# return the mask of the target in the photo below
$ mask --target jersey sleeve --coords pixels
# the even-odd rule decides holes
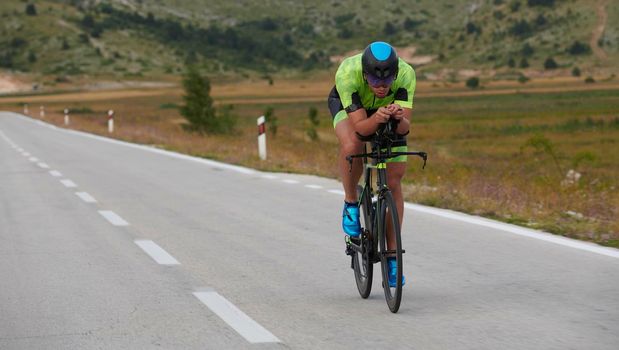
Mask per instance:
[[[354,78],[355,74],[353,65],[349,64],[345,60],[340,66],[337,71],[335,77],[335,83],[337,91],[340,97],[341,102],[344,109],[348,111],[350,110],[354,110],[363,107],[354,105],[353,94],[358,94],[358,89]],[[361,103],[358,100],[357,103]]]
[[[401,107],[413,109],[413,99],[416,86],[416,77],[415,72],[412,67],[406,65],[407,69],[401,69],[397,80],[401,80],[400,89],[407,91],[404,93],[396,94],[394,103],[400,105]]]

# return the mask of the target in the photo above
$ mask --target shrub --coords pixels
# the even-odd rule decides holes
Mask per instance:
[[[313,141],[319,140],[318,139],[318,135],[316,129],[320,122],[317,115],[318,113],[317,109],[314,107],[310,107],[308,113],[309,125],[306,131],[307,134],[309,138]]]
[[[479,87],[480,83],[480,81],[478,77],[472,77],[466,80],[466,86],[472,89]]]
[[[572,70],[572,76],[577,77],[581,75],[581,72],[579,68],[578,67],[574,67]]]
[[[523,84],[529,81],[530,79],[523,74],[521,74],[518,78],[518,82],[522,84]]]
[[[522,58],[519,65],[521,69],[522,68],[528,68],[530,66],[528,60],[526,58]]]
[[[555,60],[551,57],[550,57],[546,59],[544,63],[544,68],[547,69],[554,69],[558,68],[558,65]]]
[[[510,27],[509,32],[512,35],[518,37],[526,37],[532,34],[532,30],[530,25],[526,20],[522,19],[521,20],[515,23]]]
[[[543,6],[550,7],[554,6],[555,1],[553,0],[527,0],[527,4],[529,7],[538,6]]]
[[[514,68],[516,64],[514,59],[511,57],[510,57],[507,63],[508,67],[513,68]]]
[[[529,43],[525,43],[522,48],[521,52],[523,56],[528,57],[529,57],[534,53],[534,49]]]
[[[466,28],[467,34],[481,34],[481,28],[471,22],[469,22],[466,24]]]
[[[576,41],[566,50],[572,55],[577,55],[588,54],[591,52],[591,48],[588,44],[584,44],[578,41]]]
[[[37,12],[35,4],[30,3],[28,4],[27,4],[25,9],[25,13],[30,16],[36,16],[37,14]]]
[[[274,114],[274,108],[270,106],[264,110],[265,121],[267,125],[268,129],[274,137],[276,136],[278,128],[278,120],[276,116]]]
[[[593,77],[589,76],[585,79],[585,83],[594,83],[595,81]]]

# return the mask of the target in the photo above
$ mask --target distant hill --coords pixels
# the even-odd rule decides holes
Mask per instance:
[[[232,75],[297,73],[334,68],[340,56],[360,50],[373,40],[389,41],[399,48],[403,56],[417,67],[420,78],[457,80],[470,75],[489,74],[499,78],[516,78],[522,74],[568,74],[576,68],[581,71],[616,71],[619,54],[619,6],[612,0],[480,0],[461,1],[441,0],[394,0],[390,2],[339,0],[324,1],[264,0],[259,1],[181,0],[42,0],[27,2],[20,0],[2,0],[0,4],[0,71],[27,72],[55,77],[58,81],[82,74],[122,78],[159,76],[180,73],[186,63],[198,64],[213,75],[224,74]]]

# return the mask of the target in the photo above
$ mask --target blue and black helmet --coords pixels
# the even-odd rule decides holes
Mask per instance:
[[[398,67],[399,61],[396,53],[392,46],[385,42],[377,41],[367,46],[362,56],[362,65],[363,73],[374,78],[382,80],[390,78],[395,78],[398,72]]]

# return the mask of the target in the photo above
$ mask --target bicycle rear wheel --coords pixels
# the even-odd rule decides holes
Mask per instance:
[[[360,204],[360,216],[362,232],[358,239],[354,239],[354,243],[358,244],[362,251],[355,251],[353,258],[353,266],[356,284],[359,292],[362,298],[367,298],[371,292],[373,276],[373,264],[370,257],[372,244],[371,243],[371,234],[372,226],[371,215],[372,205],[369,191],[364,189],[359,185],[357,191]]]
[[[385,297],[389,308],[391,312],[395,313],[399,310],[402,294],[402,277],[403,273],[402,256],[402,249],[400,227],[398,214],[393,197],[390,191],[384,191],[381,203],[378,213],[379,216],[378,229],[380,248],[380,255],[383,286]],[[389,274],[390,270],[387,258],[391,257],[395,258],[397,269],[395,286],[389,286]],[[388,222],[393,229],[396,242],[396,246],[394,250],[388,250],[387,241],[387,228]]]

